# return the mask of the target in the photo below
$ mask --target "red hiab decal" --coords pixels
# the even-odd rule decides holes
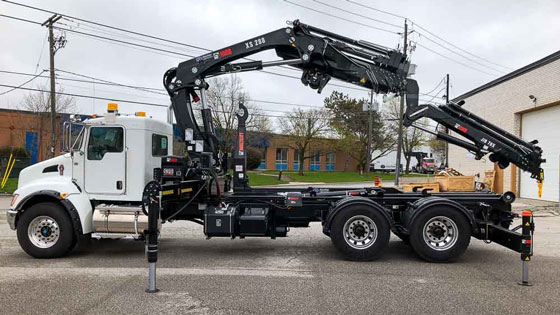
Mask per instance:
[[[226,49],[219,51],[219,57],[222,58],[232,54],[232,52],[231,48],[226,48]]]
[[[238,138],[239,144],[239,150],[242,151],[244,150],[244,133],[239,133],[239,140]]]
[[[459,126],[458,129],[460,131],[464,133],[465,133],[469,130],[463,126]]]

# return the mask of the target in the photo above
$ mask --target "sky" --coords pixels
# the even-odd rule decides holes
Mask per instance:
[[[449,73],[452,98],[559,50],[560,18],[560,0],[479,0],[461,1],[439,0],[384,1],[378,0],[267,0],[145,1],[101,0],[95,1],[45,0],[15,0],[21,3],[92,21],[214,50],[228,46],[286,26],[286,21],[298,19],[305,23],[343,35],[393,48],[402,46],[403,18],[408,18],[410,43],[416,47],[409,58],[417,67],[414,77],[420,84],[420,92],[438,96],[421,96],[421,100],[441,102],[443,77]],[[90,80],[68,72],[127,85],[161,88],[164,71],[191,57],[163,53],[66,32],[67,45],[55,54],[55,67],[66,72],[57,72],[57,77]],[[47,28],[0,16],[0,70],[36,74],[49,67],[48,48],[46,44]],[[367,91],[328,85],[321,94],[302,85],[299,80],[257,72],[238,74],[252,99],[301,104],[320,107],[334,89],[356,98],[368,98]],[[140,102],[136,104],[118,102],[122,113],[145,111],[154,118],[165,119],[165,108],[142,104],[169,104],[169,96],[121,87],[57,80],[57,85],[69,93]],[[204,55],[205,51],[137,36],[70,19],[63,19],[58,26],[195,56]],[[0,1],[0,13],[43,23],[51,15]],[[109,101],[76,98],[77,111],[82,114],[103,113]],[[14,90],[0,96],[0,108],[17,108],[28,91]],[[253,102],[271,115],[281,115],[280,111],[292,111],[294,106]],[[0,84],[18,86],[32,77],[0,73]],[[23,86],[29,88],[48,87],[49,79],[40,77]],[[300,72],[276,67],[274,72],[300,77]],[[258,55],[267,61],[278,59],[273,52]],[[387,14],[357,5],[354,1],[392,14]],[[0,94],[11,89],[0,86]],[[346,85],[332,80],[335,84]]]

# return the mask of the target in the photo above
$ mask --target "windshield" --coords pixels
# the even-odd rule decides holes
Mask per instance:
[[[429,159],[424,159],[425,162],[430,163],[434,163],[434,159],[432,158],[427,158]]]

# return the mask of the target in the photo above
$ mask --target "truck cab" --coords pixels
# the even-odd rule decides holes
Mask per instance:
[[[140,207],[144,186],[154,178],[154,169],[161,166],[161,157],[173,153],[173,129],[171,124],[154,119],[141,112],[129,115],[119,114],[117,104],[110,103],[106,114],[101,117],[94,116],[81,122],[76,116],[64,125],[63,140],[64,154],[27,167],[19,175],[18,188],[15,192],[8,214],[8,221],[12,229],[17,229],[19,243],[28,254],[37,257],[50,257],[54,253],[64,253],[71,249],[82,235],[97,233],[103,236],[118,236],[129,235],[138,236],[142,233],[140,229],[145,219]]]

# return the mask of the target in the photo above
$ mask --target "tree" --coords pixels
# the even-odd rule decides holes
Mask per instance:
[[[212,117],[214,125],[217,129],[219,138],[221,141],[220,149],[225,152],[231,152],[236,137],[237,129],[237,119],[236,114],[239,103],[243,103],[247,108],[249,112],[249,116],[246,122],[247,130],[259,131],[265,133],[270,132],[271,128],[270,120],[264,114],[259,107],[250,103],[250,97],[243,89],[242,81],[236,76],[231,76],[227,77],[220,77],[212,79],[209,83],[210,86],[207,92],[208,100],[208,104],[212,109]]]
[[[256,169],[260,166],[262,158],[263,152],[258,148],[248,146],[246,150],[247,152],[247,169],[252,170]]]
[[[323,146],[324,144],[319,137],[323,136],[328,130],[329,125],[328,114],[324,109],[316,109],[304,110],[297,108],[292,112],[283,117],[278,120],[279,127],[282,133],[290,136],[291,140],[289,144],[288,144],[292,149],[297,150],[300,166],[298,171],[299,175],[304,175],[303,170],[304,161],[312,157],[314,155],[308,153],[313,145],[319,145]]]
[[[47,150],[48,144],[44,137],[49,137],[45,133],[50,133],[49,121],[51,108],[50,101],[50,95],[49,88],[45,85],[37,87],[40,91],[30,93],[24,96],[24,97],[17,107],[19,110],[23,110],[32,112],[38,117],[35,121],[36,125],[30,126],[33,129],[38,131],[38,138],[39,150],[43,149]],[[64,92],[63,88],[59,87],[55,96],[56,104],[55,113],[75,113],[76,109],[75,98],[60,94],[58,94]],[[55,131],[55,143],[57,140],[58,135]]]
[[[417,128],[411,127],[407,128],[403,126],[402,137],[402,148],[405,158],[405,172],[409,173],[410,169],[410,165],[411,159],[413,155],[412,152],[416,149],[420,147],[427,139],[426,133]],[[400,118],[400,104],[398,98],[394,98],[387,103],[388,107],[387,118],[391,123],[391,128],[398,137],[398,129]],[[428,120],[422,119],[417,122],[419,124],[426,124]]]
[[[363,111],[364,100],[359,100],[352,98],[340,92],[334,91],[324,102],[326,107],[331,114],[332,118],[330,124],[340,137],[340,147],[358,162],[358,170],[365,171],[367,164],[368,121],[368,113]],[[395,146],[396,140],[388,126],[383,120],[381,115],[377,112],[372,112],[373,123],[371,147],[372,152],[380,152],[372,157],[372,161],[385,155],[391,151]]]

